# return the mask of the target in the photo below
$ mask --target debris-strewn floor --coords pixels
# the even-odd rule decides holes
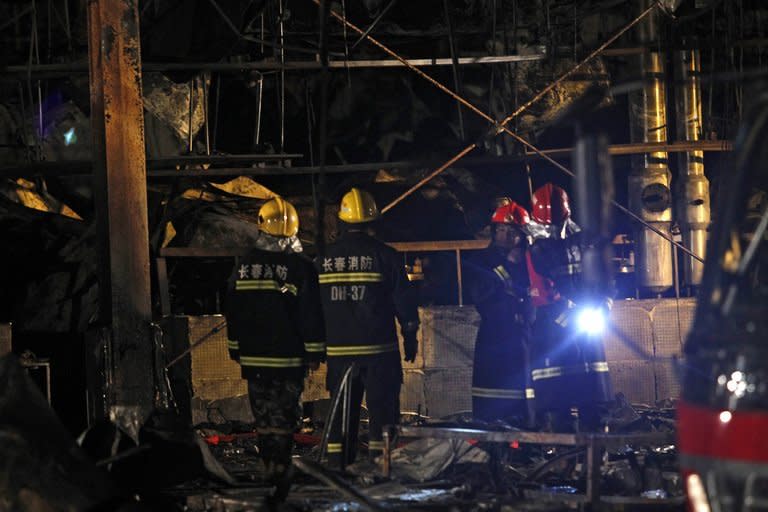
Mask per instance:
[[[363,444],[357,461],[343,472],[331,471],[317,463],[321,430],[307,421],[304,433],[296,436],[296,476],[286,509],[335,511],[376,509],[441,510],[566,510],[576,508],[583,502],[586,485],[584,449],[579,447],[480,442],[454,439],[402,439],[392,456],[392,478],[383,478],[380,464],[367,461]],[[683,500],[674,444],[657,446],[624,446],[602,452],[600,492],[602,506],[617,509],[682,510]],[[240,511],[259,509],[270,489],[260,484],[262,476],[255,435],[249,431],[234,432],[231,425],[207,426],[198,432],[205,437],[213,454],[239,483],[237,488],[210,489],[189,494],[183,504],[190,510]],[[674,432],[674,412],[669,403],[658,407],[632,406],[620,401],[606,420],[611,433]],[[462,417],[436,422],[409,416],[407,421],[415,425],[482,428],[515,431],[506,424],[480,425]]]
[[[0,465],[6,478],[0,479],[0,510],[28,511],[73,510],[169,511],[174,510],[230,512],[262,510],[272,489],[263,483],[263,471],[255,434],[247,423],[202,424],[192,431],[178,428],[173,415],[154,413],[140,430],[125,431],[106,421],[91,426],[77,441],[72,439],[17,361],[7,356],[0,359]],[[332,471],[318,462],[322,423],[307,418],[303,431],[296,435],[295,481],[284,509],[298,511],[397,510],[505,511],[528,510],[572,510],[586,502],[586,447],[549,445],[550,435],[542,445],[515,441],[524,434],[505,423],[476,424],[461,416],[435,421],[407,414],[404,418],[417,433],[415,439],[396,439],[391,457],[391,478],[384,478],[380,461],[368,462],[365,445],[366,433],[363,423],[358,461],[343,472]],[[674,440],[674,411],[669,403],[658,407],[632,406],[620,400],[605,420],[614,440],[611,448],[592,452],[600,462],[600,503],[603,508],[662,510],[682,510],[683,501]],[[667,444],[616,445],[616,436],[646,432],[671,440]],[[428,429],[452,430],[448,436],[417,437]],[[478,441],[491,430],[505,442]],[[530,434],[541,441],[543,434]]]

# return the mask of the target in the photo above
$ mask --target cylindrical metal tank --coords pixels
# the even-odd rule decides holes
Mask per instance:
[[[667,153],[662,151],[632,156],[632,169],[628,180],[629,192],[629,209],[662,232],[669,234],[672,217],[670,185],[671,181]],[[664,74],[664,54],[656,51],[645,51],[640,58],[645,84],[642,89],[631,95],[630,104],[631,142],[657,142],[662,143],[667,141],[666,102]],[[638,223],[635,230],[636,258],[635,269],[638,287],[650,293],[660,294],[672,287],[674,282],[672,258],[672,244],[646,227]]]
[[[683,244],[695,254],[704,258],[707,239],[707,229],[710,222],[710,200],[709,183],[704,173],[704,156],[703,151],[679,152],[679,182],[676,195],[676,217],[681,228]],[[679,140],[690,141],[697,141],[702,139],[702,113],[700,79],[700,59],[698,50],[681,50],[676,52],[674,61],[676,80],[679,85],[676,90],[676,102],[677,136]],[[684,281],[686,285],[695,286],[700,285],[704,264],[689,256],[683,256]]]

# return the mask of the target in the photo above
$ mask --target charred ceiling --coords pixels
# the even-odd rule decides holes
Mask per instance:
[[[523,106],[642,13],[634,1],[493,0],[427,1],[344,0],[331,3],[323,40],[319,6],[311,0],[216,1],[147,0],[139,3],[145,138],[149,174],[148,195],[150,246],[154,254],[162,246],[237,246],[252,237],[252,214],[263,198],[274,192],[294,199],[303,214],[300,237],[311,252],[318,235],[333,236],[334,203],[350,185],[365,185],[386,205],[472,143],[477,147],[386,213],[381,234],[392,241],[481,238],[494,197],[508,196],[527,204],[530,178],[535,185],[552,180],[569,188],[569,178],[514,137],[497,131],[488,121],[355,31],[355,26],[496,121],[503,119]],[[96,315],[92,144],[85,0],[59,2],[10,1],[0,4],[0,173],[0,223],[7,259],[16,271],[2,283],[2,315],[20,326],[62,331],[83,329]],[[574,127],[562,114],[579,116],[583,128],[604,130],[616,146],[646,143],[632,137],[631,95],[647,83],[639,55],[656,50],[666,79],[667,124],[674,126],[674,52],[694,48],[700,53],[702,120],[699,139],[729,141],[741,117],[752,78],[763,74],[768,10],[760,0],[723,1],[688,0],[665,3],[655,11],[656,36],[647,40],[635,26],[512,119],[506,127],[537,148],[570,148]],[[615,163],[619,203],[627,205],[626,182],[632,163],[620,156]],[[722,158],[717,152],[706,152],[705,169],[716,193]],[[599,101],[576,103],[596,83],[602,92]],[[44,315],[24,313],[30,304],[50,304]],[[670,158],[670,179],[675,183],[683,165]],[[616,233],[631,233],[631,223],[622,219]],[[192,282],[198,271],[177,267]],[[243,174],[239,186],[218,187]],[[681,140],[670,128],[666,142]],[[569,167],[567,152],[555,158]],[[328,205],[317,222],[318,205]]]

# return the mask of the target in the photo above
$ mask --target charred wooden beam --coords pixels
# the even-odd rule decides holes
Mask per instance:
[[[94,144],[94,184],[102,261],[100,281],[101,323],[111,326],[111,334],[106,342],[113,359],[105,362],[112,373],[112,385],[106,396],[107,407],[117,406],[131,411],[138,419],[151,409],[153,397],[152,356],[149,329],[151,318],[145,149],[138,10],[135,0],[93,0],[88,3],[88,36],[91,116]]]

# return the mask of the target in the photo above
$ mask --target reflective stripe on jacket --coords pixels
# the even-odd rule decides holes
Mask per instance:
[[[311,261],[299,255],[255,250],[236,262],[230,278],[224,307],[227,320],[230,356],[241,364],[243,378],[257,374],[276,373],[303,374],[304,363],[325,360],[325,331],[317,275]]]
[[[392,248],[363,232],[351,231],[341,236],[338,241],[328,246],[325,252],[316,259],[317,268],[326,323],[329,357],[362,356],[398,351],[395,317],[407,331],[418,328],[418,312],[414,293],[408,281],[402,260]]]

